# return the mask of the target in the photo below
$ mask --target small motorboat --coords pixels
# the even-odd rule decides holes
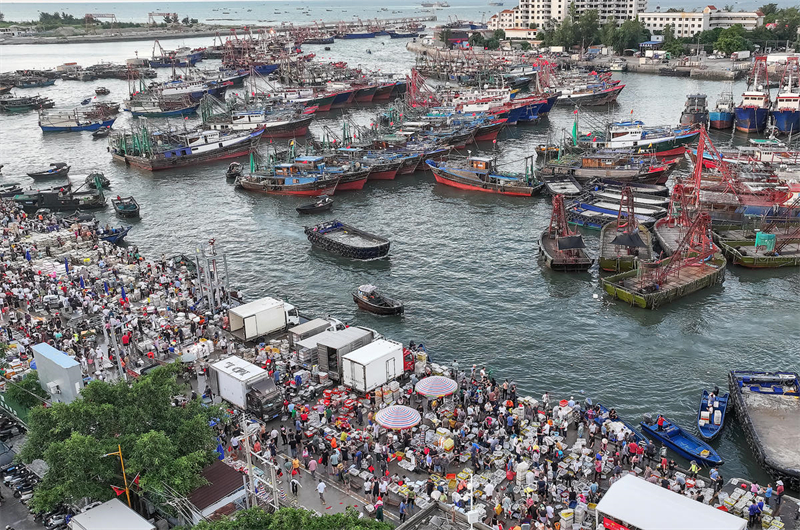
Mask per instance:
[[[126,197],[117,196],[116,198],[111,200],[113,206],[117,216],[124,218],[138,218],[140,215],[140,208],[137,201],[132,196]]]
[[[327,195],[321,195],[316,202],[298,207],[296,209],[297,212],[301,214],[311,214],[321,212],[328,211],[332,208],[333,204],[333,199]]]
[[[103,173],[99,172],[93,172],[85,177],[85,184],[90,188],[94,189],[98,189],[98,186],[103,189],[111,189],[111,183],[109,179],[105,177]]]
[[[111,228],[110,230],[98,229],[98,238],[106,241],[110,242],[115,245],[121,243],[124,238],[133,226],[123,226],[116,228]]]
[[[599,409],[600,415],[594,417],[594,422],[601,426],[608,421],[621,424],[624,428],[633,433],[636,443],[646,442],[646,438],[636,430],[634,425],[622,419],[616,415],[616,412],[613,408],[609,409],[599,403],[597,403],[594,408]],[[622,429],[613,429],[618,432]]]
[[[0,185],[0,197],[5,198],[9,198],[14,196],[22,192],[22,187],[17,183],[5,183]]]
[[[89,224],[96,227],[98,223],[97,219],[93,214],[80,211],[81,210],[77,210],[70,215],[60,215],[59,219],[63,225],[68,227],[74,224]]]
[[[111,92],[108,88],[104,87],[99,87],[95,89],[95,94],[98,95],[107,95]]]
[[[723,464],[723,460],[715,450],[709,445],[666,418],[664,418],[663,429],[658,431],[657,422],[653,422],[651,417],[646,417],[646,421],[640,422],[641,429],[645,435],[658,441],[682,457],[688,460],[695,460],[699,465],[716,466]]]
[[[49,168],[41,171],[30,172],[26,174],[33,178],[47,178],[66,177],[71,167],[65,163],[51,163]]]
[[[404,313],[404,306],[402,302],[386,297],[379,293],[376,286],[366,284],[358,287],[353,293],[353,298],[358,307],[364,310],[375,314],[384,315],[399,315]]]
[[[701,438],[707,441],[711,441],[717,438],[721,433],[724,425],[727,407],[729,400],[729,394],[719,395],[719,389],[715,387],[713,403],[709,403],[710,392],[704,389],[702,395],[697,418],[698,430]]]
[[[535,147],[536,153],[540,155],[551,154],[558,154],[561,148],[557,145],[540,144]]]
[[[81,105],[88,105],[91,103],[92,99],[93,98],[86,98],[81,101]]]
[[[93,140],[94,139],[99,139],[108,137],[111,131],[111,127],[109,126],[105,126],[98,129],[92,133]]]
[[[243,174],[242,168],[242,164],[238,162],[232,162],[229,166],[226,172],[226,180],[232,180],[242,176]]]

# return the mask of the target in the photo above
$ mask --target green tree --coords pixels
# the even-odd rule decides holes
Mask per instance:
[[[481,33],[477,32],[472,34],[469,38],[469,42],[470,46],[475,47],[484,47],[485,39]]]
[[[484,44],[485,47],[490,50],[495,50],[499,48],[500,46],[500,41],[493,37],[491,38],[486,40]]]
[[[682,8],[669,8],[666,13],[682,12],[685,10]]]
[[[448,49],[450,47],[450,43],[449,41],[452,35],[452,30],[449,28],[444,28],[440,33],[440,39],[445,45]]]
[[[190,18],[187,16],[181,20],[181,23],[184,25],[189,25],[191,22]]]
[[[614,42],[614,38],[617,31],[617,22],[616,18],[612,16],[613,17],[608,18],[605,24],[602,26],[600,38],[601,43],[607,46],[613,46]]]
[[[493,38],[499,40],[505,40],[506,36],[505,31],[502,29],[498,29],[493,32]]]
[[[736,51],[747,50],[752,49],[752,44],[745,38],[746,32],[740,24],[737,24],[721,31],[717,40],[714,44],[714,48],[726,54],[732,53]]]
[[[661,49],[669,53],[674,56],[682,55],[684,51],[683,43],[677,38],[675,37],[673,28],[669,23],[663,27],[664,43]]]
[[[48,400],[50,396],[46,391],[41,388],[40,382],[36,371],[32,371],[23,377],[19,383],[10,383],[7,392],[10,398],[26,409],[30,409],[42,404],[44,400]]]
[[[598,11],[593,8],[582,13],[579,18],[577,24],[577,37],[583,47],[587,47],[592,45],[600,40],[600,32]]]
[[[626,49],[634,49],[638,48],[639,43],[649,40],[650,36],[650,31],[637,19],[626,20],[620,27],[615,34],[613,47],[618,53],[622,53]]]
[[[530,29],[534,30],[538,28],[538,24],[535,22],[531,22],[529,25],[529,29]],[[0,16],[2,16],[2,13],[0,13]]]
[[[529,51],[531,48],[531,44],[527,41],[523,41],[520,45],[520,49],[523,51]]]
[[[37,511],[48,511],[61,502],[74,502],[85,497],[101,501],[114,497],[112,486],[121,486],[123,482],[118,459],[101,456],[116,451],[121,445],[129,479],[139,473],[141,487],[145,492],[160,493],[167,485],[183,495],[202,484],[201,469],[215,459],[216,436],[209,424],[211,418],[223,418],[220,407],[205,408],[197,399],[183,407],[171,406],[172,396],[184,393],[184,386],[177,382],[178,365],[171,365],[154,371],[130,384],[123,382],[111,384],[95,380],[83,389],[81,398],[69,404],[57,403],[50,407],[36,407],[30,412],[28,437],[20,455],[26,463],[41,457],[51,469],[37,488],[31,504]]]
[[[778,11],[778,3],[770,3],[762,6],[758,9],[767,17],[776,14]]]
[[[4,21],[5,19],[4,13],[0,12],[0,22]]]
[[[352,508],[341,514],[317,515],[312,512],[299,508],[284,508],[271,515],[258,508],[252,508],[235,513],[237,514],[215,521],[204,521],[193,527],[193,530],[295,530],[299,529],[308,530],[391,530],[392,525],[366,518],[359,518],[359,512]]]

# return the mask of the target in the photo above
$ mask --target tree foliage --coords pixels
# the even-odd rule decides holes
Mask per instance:
[[[717,40],[714,44],[714,48],[726,54],[730,54],[737,51],[748,50],[753,48],[752,43],[745,38],[746,32],[742,25],[737,24],[721,31]]]
[[[630,19],[623,22],[616,32],[613,41],[613,48],[617,53],[621,53],[626,49],[638,49],[639,43],[649,40],[651,35],[650,31],[638,19]]]
[[[680,55],[684,53],[684,46],[682,42],[675,37],[672,25],[668,24],[665,25],[663,30],[664,36],[664,43],[661,49],[669,53],[674,56]]]
[[[325,515],[320,516],[306,510],[298,508],[284,508],[273,514],[269,514],[258,508],[252,508],[238,512],[232,516],[215,521],[204,521],[193,527],[193,530],[345,530],[391,530],[392,525],[366,518],[359,519],[356,509],[349,508],[346,513]]]
[[[7,392],[10,398],[23,407],[29,409],[42,404],[44,400],[49,399],[49,394],[44,390],[41,387],[37,372],[33,371],[24,376],[20,382],[9,384]]]
[[[111,486],[123,487],[119,457],[102,457],[121,447],[129,482],[139,473],[141,489],[147,492],[160,492],[167,485],[184,495],[204,482],[199,472],[217,456],[215,434],[209,423],[209,419],[222,417],[220,408],[203,406],[199,400],[192,401],[185,407],[172,407],[172,397],[183,393],[184,387],[176,381],[177,365],[158,369],[132,383],[93,381],[82,390],[82,398],[69,404],[57,403],[48,408],[37,407],[30,412],[28,437],[20,454],[25,462],[42,458],[51,468],[36,490],[30,505],[37,511],[48,511],[61,502],[74,502],[85,497],[94,500],[106,500],[114,496]]]

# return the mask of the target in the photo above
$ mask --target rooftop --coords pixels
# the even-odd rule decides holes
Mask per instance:
[[[209,483],[207,485],[199,487],[189,494],[188,498],[192,504],[200,510],[203,510],[240,489],[244,487],[241,474],[221,461],[216,461],[215,463],[205,468],[201,473],[202,477]]]
[[[75,366],[79,366],[79,363],[65,353],[46,343],[41,343],[32,346],[34,353],[34,357],[45,358],[56,364],[62,368],[67,369],[71,368]]]

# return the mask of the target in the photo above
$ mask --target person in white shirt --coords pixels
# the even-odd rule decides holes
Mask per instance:
[[[326,488],[326,484],[320,479],[316,489],[318,491],[321,503],[323,506],[326,505],[324,494]]]

